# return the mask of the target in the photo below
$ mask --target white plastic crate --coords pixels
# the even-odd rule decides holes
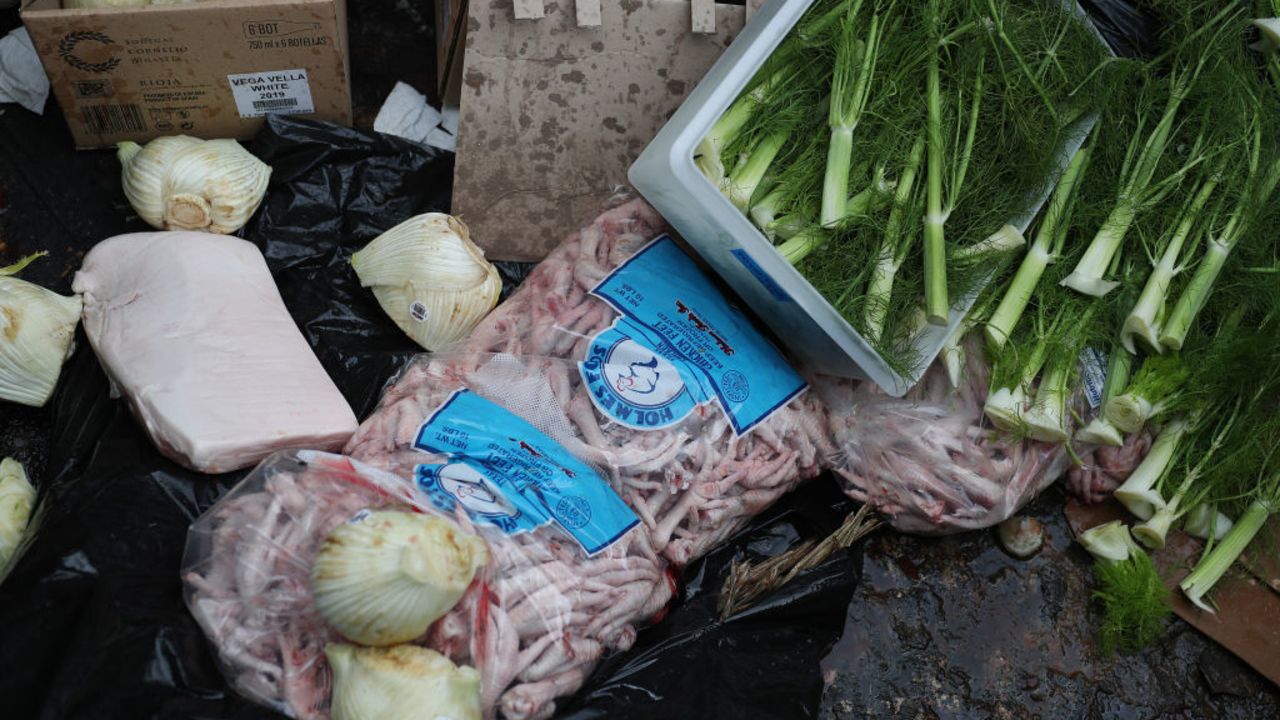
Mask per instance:
[[[951,309],[948,325],[928,328],[915,340],[921,363],[908,375],[898,374],[791,264],[782,258],[771,242],[700,173],[693,161],[694,148],[737,97],[815,0],[770,0],[756,14],[628,171],[631,183],[658,210],[775,333],[790,354],[815,373],[870,379],[892,396],[903,396],[920,378],[976,300],[976,293],[962,299]],[[1092,116],[1076,124],[1078,129],[1062,149],[1059,173],[1084,141],[1097,119]],[[1048,183],[1041,197],[1008,223],[1024,233],[1053,189]],[[1074,2],[1068,7],[1089,22]]]

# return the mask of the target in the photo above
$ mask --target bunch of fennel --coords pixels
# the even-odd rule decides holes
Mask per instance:
[[[1125,433],[1138,431],[1149,421],[1172,417],[1188,382],[1188,365],[1203,362],[1196,352],[1176,354],[1200,319],[1217,276],[1232,277],[1231,249],[1273,244],[1260,231],[1280,176],[1276,95],[1263,84],[1232,25],[1239,9],[1178,7],[1170,11],[1183,14],[1168,37],[1172,49],[1149,66],[1130,64],[1121,79],[1133,88],[1121,93],[1134,101],[1109,105],[1090,143],[1071,160],[1038,224],[1034,240],[1012,278],[999,282],[1004,296],[986,324],[987,342],[997,366],[987,413],[998,426],[1042,439],[1063,440],[1063,434],[1038,421],[1027,403],[1032,383],[1055,352],[1076,352],[1083,334],[1091,347],[1110,349],[1101,414],[1076,434],[1078,441],[1119,446]],[[1090,311],[1093,328],[1081,333],[1079,307],[1088,307],[1091,295],[1109,294],[1106,302]],[[1156,458],[1175,445],[1182,425],[1180,420],[1157,446]],[[1120,251],[1125,237],[1137,237],[1146,257]],[[1154,513],[1144,488],[1134,492],[1130,504]],[[1054,381],[1048,396],[1056,398],[1063,370],[1043,376]],[[1119,188],[1119,201],[1096,197],[1106,187]],[[1152,463],[1138,477],[1159,478]],[[1184,275],[1192,276],[1179,295],[1175,292]],[[1098,228],[1090,243],[1080,231]],[[1197,519],[1217,516],[1197,507]],[[1033,308],[1031,329],[1022,315]]]
[[[1230,527],[1229,520],[1219,518],[1215,507],[1234,504],[1241,494],[1230,490],[1242,476],[1265,478],[1272,459],[1258,444],[1276,424],[1276,404],[1280,397],[1280,289],[1271,277],[1242,277],[1236,294],[1226,296],[1233,308],[1216,307],[1186,352],[1197,360],[1182,367],[1184,379],[1178,392],[1167,400],[1168,413],[1173,419],[1165,425],[1147,456],[1115,494],[1117,498],[1144,521],[1133,531],[1144,543],[1160,547],[1173,524],[1196,509],[1196,526],[1212,525],[1215,535]],[[1196,527],[1200,534],[1207,534],[1204,527]]]
[[[1180,588],[1191,601],[1203,609],[1211,610],[1204,598],[1251,543],[1269,518],[1280,511],[1280,423],[1274,410],[1262,420],[1263,426],[1253,426],[1248,436],[1240,439],[1244,444],[1235,448],[1222,463],[1237,470],[1239,474],[1234,480],[1238,497],[1235,504],[1244,506],[1236,520],[1194,567],[1192,571],[1180,584]]]
[[[382,308],[401,329],[427,351],[437,351],[465,338],[497,303],[502,285],[497,269],[485,259],[483,251],[471,239],[467,228],[459,219],[440,213],[430,213],[414,217],[385,232],[351,257],[351,264],[363,286],[370,287]]]
[[[1217,142],[1208,114],[1222,98],[1217,95],[1224,77],[1241,75],[1237,30],[1243,8],[1231,3],[1207,16],[1180,6],[1169,10],[1183,15],[1168,21],[1172,30],[1164,34],[1172,43],[1166,52],[1145,66],[1140,89],[1131,105],[1115,108],[1124,114],[1123,122],[1105,122],[1102,132],[1123,141],[1123,158],[1108,213],[1072,272],[1060,282],[1065,286],[1091,296],[1104,296],[1119,285],[1106,277],[1138,219],[1180,189],[1185,176],[1215,154]]]
[[[1231,363],[1213,363],[1224,381],[1234,387],[1232,413],[1214,427],[1222,437],[1193,487],[1186,489],[1187,481],[1180,483],[1177,492],[1211,506],[1227,508],[1236,519],[1179,585],[1188,598],[1206,610],[1205,597],[1252,541],[1269,517],[1280,511],[1280,289],[1271,277],[1254,286],[1253,293],[1267,299],[1258,304],[1270,304],[1270,309],[1260,321],[1245,316],[1240,333],[1229,342],[1232,347],[1225,352]],[[1188,394],[1200,394],[1198,386],[1203,380],[1199,372],[1190,380]],[[1190,455],[1208,455],[1198,449],[1204,442],[1183,442]],[[1217,396],[1225,395],[1217,386],[1206,391]],[[1280,271],[1280,264],[1269,269]]]
[[[1125,320],[1121,335],[1129,352],[1139,351],[1134,339],[1140,339],[1146,350],[1157,354],[1181,349],[1235,248],[1254,232],[1280,181],[1280,158],[1271,135],[1278,130],[1272,118],[1277,106],[1269,91],[1242,60],[1206,77],[1213,82],[1215,110],[1225,116],[1214,121],[1208,150],[1215,158],[1196,175],[1189,176],[1187,196],[1170,231],[1156,235],[1146,249],[1152,266],[1141,295]],[[1179,293],[1176,287],[1187,269],[1193,270]]]
[[[1079,359],[1087,348],[1108,350],[1114,342],[1113,305],[1063,289],[1059,283],[1070,267],[1070,261],[1083,252],[1077,229],[1085,221],[1093,197],[1084,191],[1086,172],[1095,151],[1092,144],[1079,150],[1070,160],[1034,228],[1034,240],[1011,277],[998,277],[983,294],[1001,299],[982,326],[993,371],[984,412],[996,427],[1017,436],[1061,444],[1068,442],[1075,417],[1068,404],[1081,375]],[[1108,383],[1113,393],[1121,377],[1110,373]],[[1094,427],[1090,432],[1107,432]]]
[[[934,0],[912,3],[889,0],[818,0],[695,151],[695,164],[776,244],[777,248],[896,371],[909,374],[919,362],[914,341],[929,323],[945,323],[952,308],[989,278],[993,269],[1024,245],[1023,238],[1006,223],[1042,194],[1073,121],[1094,101],[1105,50],[1080,19],[1052,3],[1017,3],[1006,0]]]
[[[1117,520],[1086,530],[1077,539],[1094,558],[1094,567],[1099,585],[1093,596],[1103,603],[1105,619],[1100,634],[1103,650],[1109,652],[1119,649],[1135,650],[1149,644],[1161,635],[1172,613],[1169,603],[1170,592],[1163,583],[1148,554],[1134,542],[1127,527]]]
[[[1097,302],[1071,299],[1060,302],[1044,302],[1036,307],[1033,321],[997,349],[992,349],[994,360],[992,378],[983,411],[996,427],[1020,437],[1061,444],[1068,441],[1072,416],[1068,404],[1078,376],[1078,359],[1088,344],[1099,339],[1098,324],[1093,321],[1100,307]]]
[[[1123,432],[1135,432],[1176,404],[1189,380],[1191,359],[1198,353],[1183,347],[1210,299],[1212,287],[1228,265],[1230,253],[1243,243],[1259,246],[1245,249],[1264,253],[1270,244],[1261,218],[1280,179],[1280,149],[1262,139],[1260,122],[1254,128],[1246,165],[1248,174],[1234,173],[1230,183],[1222,181],[1224,172],[1215,170],[1203,180],[1180,216],[1148,278],[1137,303],[1125,319],[1120,336],[1128,352],[1138,351],[1134,338],[1140,338],[1151,354],[1145,359],[1124,393],[1109,398],[1104,408],[1105,418]],[[1190,263],[1195,271],[1175,303],[1169,294],[1176,277]],[[1188,238],[1205,247],[1199,257],[1188,257],[1181,247]],[[1212,211],[1201,213],[1208,199],[1216,194],[1218,201]],[[1230,328],[1210,327],[1210,333],[1215,336]],[[1268,168],[1259,167],[1265,148]],[[1235,301],[1228,295],[1226,302],[1231,306]],[[1206,324],[1216,325],[1212,316]]]
[[[0,399],[41,408],[47,402],[56,385],[62,366],[73,350],[75,331],[79,322],[82,304],[78,296],[66,297],[13,276],[46,252],[40,252],[27,257],[17,263],[0,269]]]
[[[1166,320],[1157,340],[1166,347],[1181,348],[1183,341],[1208,325],[1215,336],[1206,361],[1198,356],[1179,395],[1201,400],[1202,404],[1232,399],[1229,420],[1215,425],[1220,442],[1213,449],[1217,455],[1194,484],[1184,479],[1177,493],[1188,495],[1187,485],[1203,501],[1190,512],[1183,528],[1191,532],[1193,524],[1205,524],[1201,516],[1208,516],[1213,542],[1179,587],[1193,603],[1212,613],[1206,596],[1249,545],[1270,516],[1280,510],[1280,371],[1280,289],[1274,278],[1280,275],[1277,247],[1270,233],[1276,215],[1269,200],[1280,178],[1280,163],[1273,145],[1274,126],[1260,127],[1275,116],[1275,87],[1280,87],[1280,60],[1273,54],[1261,58],[1271,79],[1271,92],[1256,92],[1257,103],[1265,106],[1252,117],[1254,134],[1247,167],[1250,174],[1242,190],[1220,202],[1213,216],[1216,222],[1191,280]],[[1280,5],[1271,0],[1260,0],[1259,5],[1261,40],[1254,48],[1272,54]],[[1235,523],[1214,510],[1224,506],[1237,515]],[[1232,281],[1211,294],[1224,271]],[[1194,436],[1181,447],[1196,445]],[[1187,454],[1204,455],[1197,448]]]

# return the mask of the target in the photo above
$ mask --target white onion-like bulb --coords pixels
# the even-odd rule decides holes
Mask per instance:
[[[313,564],[311,580],[315,604],[324,619],[346,638],[365,645],[386,646],[413,640],[452,608],[464,594],[476,572],[488,559],[487,547],[478,536],[467,534],[452,522],[436,516],[390,510],[364,513],[337,528],[323,541]]]
[[[483,251],[471,240],[466,226],[456,218],[440,213],[429,213],[414,217],[385,232],[352,256],[351,263],[363,286],[371,288],[384,311],[401,329],[427,351],[437,351],[465,338],[497,303],[502,284],[496,268],[485,259]]]
[[[82,305],[79,296],[63,296],[37,285],[12,276],[43,253],[38,253],[8,267],[0,268],[0,399],[37,407],[44,406],[55,388],[63,364],[73,351],[75,330],[79,322]]]
[[[158,229],[203,231],[222,234],[231,234],[245,225],[261,203],[266,191],[271,169],[233,140],[201,140],[184,136],[158,138],[143,146],[130,142],[118,143],[118,156],[122,166],[122,184],[125,195],[141,219]]]
[[[410,645],[400,645],[389,648],[359,648],[344,644],[330,644],[324,649],[333,673],[333,689],[330,713],[332,720],[480,720],[480,675],[473,667],[455,666],[450,660],[428,648]]]

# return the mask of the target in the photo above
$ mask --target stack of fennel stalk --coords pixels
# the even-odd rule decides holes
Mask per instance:
[[[1114,88],[1091,140],[1077,153],[1031,233],[1028,250],[979,299],[962,330],[982,331],[994,368],[985,414],[999,430],[1035,440],[1090,447],[1123,444],[1125,435],[1149,428],[1157,435],[1153,448],[1115,495],[1140,521],[1132,533],[1144,546],[1160,548],[1174,524],[1207,540],[1208,551],[1180,588],[1203,608],[1205,595],[1250,542],[1268,516],[1280,510],[1280,245],[1275,236],[1275,192],[1280,180],[1280,59],[1251,47],[1250,8],[1245,2],[1209,3],[1179,0],[1161,5],[1160,55],[1143,61],[1117,61],[1107,71]],[[1143,553],[1135,544],[1113,542],[1099,573],[1111,634],[1122,646],[1152,640],[1149,622],[1117,627],[1118,618],[1149,618],[1164,601],[1150,561],[1120,561]],[[1083,371],[1078,359],[1087,346],[1107,354],[1107,371],[1096,418],[1084,426],[1070,399]]]
[[[898,373],[910,374],[920,362],[913,340],[930,324],[946,324],[949,310],[971,296],[1024,241],[1007,222],[1042,198],[1059,163],[1059,149],[1078,127],[1077,121],[1100,105],[1107,54],[1101,42],[1081,18],[1056,0],[817,0],[696,149],[694,162]]]
[[[1280,15],[1276,2],[1169,0],[1156,6],[1157,56],[1138,59],[1104,58],[1092,34],[1054,3],[946,0],[912,3],[877,0],[817,2],[700,145],[695,162],[895,369],[910,369],[917,360],[910,342],[926,322],[939,323],[959,298],[984,288],[941,357],[957,382],[964,335],[981,332],[993,373],[985,413],[998,433],[1080,449],[1122,445],[1126,435],[1151,427],[1155,445],[1116,496],[1142,520],[1132,535],[1148,547],[1160,547],[1174,524],[1208,540],[1208,552],[1181,587],[1198,604],[1280,504],[1280,246],[1272,232],[1280,170],[1280,47],[1279,21],[1249,22]],[[1124,528],[1125,543],[1110,537],[1099,574],[1112,638],[1120,647],[1149,641],[1166,601],[1153,566]],[[1025,240],[1002,225],[1046,187],[1073,122],[1095,110],[1102,119],[1062,174]],[[1090,423],[1079,392],[1086,348],[1106,356],[1106,380]]]

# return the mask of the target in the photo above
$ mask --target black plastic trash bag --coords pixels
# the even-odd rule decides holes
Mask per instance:
[[[820,478],[807,484],[771,508],[713,552],[685,569],[683,595],[661,623],[641,633],[631,651],[606,659],[560,716],[564,720],[621,720],[659,718],[666,720],[707,720],[718,717],[733,720],[795,720],[816,717],[824,687],[819,665],[843,632],[848,606],[860,574],[860,545],[840,552],[745,610],[720,621],[716,606],[731,562],[740,559],[760,560],[780,554],[807,539],[829,535],[856,506],[841,494],[834,483]]]
[[[362,419],[376,403],[385,380],[420,349],[386,316],[369,290],[362,288],[348,261],[352,253],[398,223],[422,212],[448,212],[453,168],[453,154],[378,133],[365,132],[329,124],[272,117],[250,147],[255,155],[274,168],[268,195],[244,236],[261,247],[289,310],[339,389]]]
[[[1079,0],[1081,6],[1092,21],[1114,53],[1122,57],[1134,57],[1151,55],[1155,47],[1156,28],[1154,19],[1139,9],[1139,5],[1123,0]]]

